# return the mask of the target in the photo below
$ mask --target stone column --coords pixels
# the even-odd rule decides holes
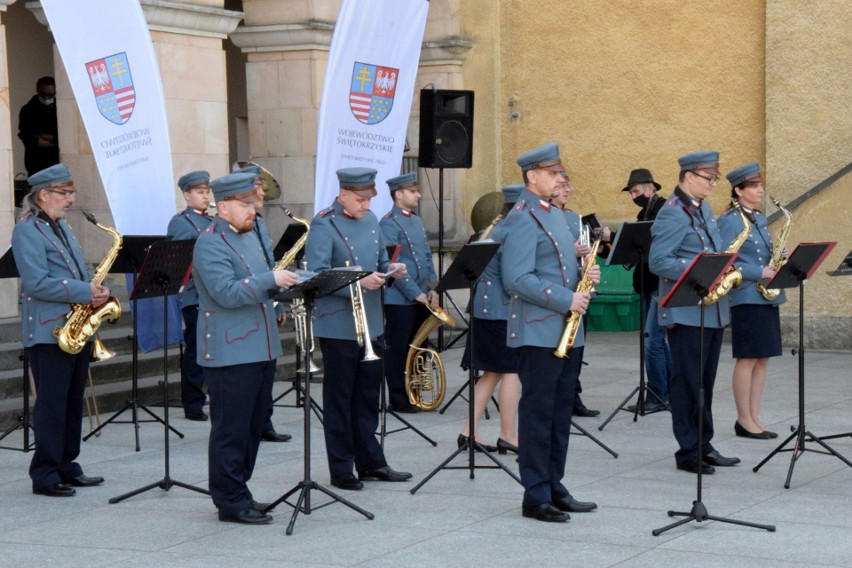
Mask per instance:
[[[8,52],[6,42],[6,31],[2,16],[8,6],[16,0],[0,0],[0,181],[0,219],[4,219],[0,226],[0,254],[5,253],[11,242],[11,235],[14,222],[13,171],[12,142],[11,136],[13,111],[10,106],[8,67]],[[18,303],[17,298],[18,282],[16,278],[0,280],[0,317],[13,317],[18,315]]]
[[[225,60],[222,42],[243,17],[242,13],[209,6],[210,0],[173,2],[168,0],[142,0],[141,4],[150,30],[160,70],[166,106],[175,180],[186,171],[206,168],[214,177],[226,174],[229,168]],[[84,126],[63,65],[58,64],[55,74],[59,96],[59,121],[61,160],[69,165],[78,186],[83,189],[74,208],[92,211],[101,223],[110,224],[112,220],[106,196]],[[75,223],[74,227],[89,263],[98,263],[110,244],[110,237],[89,223]],[[27,5],[42,24],[48,25],[40,4]],[[175,185],[175,211],[184,206],[182,197]],[[58,49],[54,46],[56,62],[61,61]]]

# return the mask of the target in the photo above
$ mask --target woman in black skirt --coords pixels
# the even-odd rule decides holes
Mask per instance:
[[[745,216],[750,228],[747,240],[741,246],[734,264],[743,273],[743,282],[730,293],[732,340],[732,355],[736,359],[732,379],[733,391],[738,417],[735,423],[736,436],[760,439],[776,438],[778,434],[766,430],[758,416],[767,375],[768,359],[781,355],[781,342],[779,305],[786,301],[782,290],[774,300],[767,299],[759,290],[757,285],[762,280],[766,282],[776,274],[778,268],[769,266],[773,248],[766,217],[756,208],[762,205],[765,192],[759,166],[755,161],[729,172],[726,176],[732,186],[732,196]],[[727,245],[743,231],[743,220],[736,207],[731,207],[718,218],[719,229]]]

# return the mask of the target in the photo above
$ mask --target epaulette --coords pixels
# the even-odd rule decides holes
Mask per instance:
[[[729,208],[722,212],[721,216],[728,216],[736,212],[735,211],[733,208]]]
[[[393,210],[389,210],[382,218],[383,219],[388,219],[392,217]]]
[[[520,201],[518,202],[517,202],[513,209],[513,210],[520,211],[524,210],[528,202],[524,201]]]
[[[216,225],[214,223],[210,223],[204,230],[204,232],[208,233],[212,233],[215,232],[214,226]]]
[[[333,206],[332,206],[320,211],[317,215],[321,217],[323,217],[329,213],[333,211]]]

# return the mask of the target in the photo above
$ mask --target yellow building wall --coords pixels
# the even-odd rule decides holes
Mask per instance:
[[[474,164],[465,189],[465,210],[469,212],[478,198],[502,184],[521,181],[515,159],[521,152],[549,141],[558,142],[574,186],[570,207],[583,213],[594,212],[611,227],[635,218],[637,208],[622,191],[631,168],[650,168],[668,197],[677,182],[677,157],[693,150],[720,150],[722,172],[756,159],[767,173],[768,192],[786,203],[846,165],[850,159],[850,74],[850,4],[841,0],[800,1],[716,0],[709,2],[674,0],[470,0],[463,3],[463,34],[475,42],[464,68],[465,87],[476,92]],[[797,210],[790,241],[831,239],[842,241],[825,265],[833,270],[850,248],[852,227],[844,197],[852,180],[845,178]],[[852,278],[829,280],[822,270],[809,286],[808,317],[848,317],[852,314],[848,298]],[[728,206],[731,187],[723,180],[709,200],[718,214]],[[797,303],[791,300],[781,313],[796,315]],[[778,222],[771,229],[776,235],[781,228]]]

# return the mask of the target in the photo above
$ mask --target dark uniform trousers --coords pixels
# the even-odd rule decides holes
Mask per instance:
[[[378,414],[382,367],[381,361],[361,362],[363,349],[353,340],[321,338],[320,343],[325,371],[323,383],[323,408],[324,430],[330,474],[333,478],[352,473],[354,467],[356,471],[363,472],[388,466],[382,449],[375,435],[378,425]],[[372,342],[375,353],[380,357],[384,356],[380,338]]]
[[[82,475],[82,468],[74,461],[80,454],[82,421],[82,403],[87,379],[92,346],[89,342],[79,354],[68,354],[61,350],[58,345],[40,344],[27,348],[26,353],[33,374],[37,396],[33,412],[32,424],[37,440],[29,471],[34,489],[42,488],[70,480]]]
[[[672,427],[680,449],[674,454],[678,464],[699,458],[697,429],[698,421],[698,403],[701,339],[701,327],[676,325],[666,331],[673,360],[673,374],[670,384],[670,401],[672,408]],[[716,374],[723,338],[723,328],[704,328],[704,368],[703,441],[702,456],[714,450],[710,442],[714,433],[712,414],[712,400]]]
[[[203,390],[204,378],[202,367],[197,364],[197,345],[196,330],[199,310],[198,305],[194,305],[181,308],[185,326],[184,335],[183,369],[181,397],[184,410],[188,412],[202,411],[206,396]]]
[[[405,364],[411,341],[419,328],[430,313],[419,302],[413,305],[385,305],[386,320],[385,335],[387,346],[385,358],[385,372],[388,388],[388,403],[393,408],[399,409],[409,406],[410,402],[405,387]]]
[[[203,367],[203,373],[207,382],[210,400],[211,429],[209,443],[209,462],[211,466],[209,472],[209,486],[211,497],[222,515],[232,516],[248,508],[253,498],[247,486],[254,469],[261,437],[271,402],[271,393],[276,364],[274,360],[220,367]]]
[[[564,475],[571,425],[571,419],[577,381],[583,357],[584,347],[570,349],[568,358],[562,359],[553,356],[553,348],[525,346],[520,348],[519,369],[522,391],[519,407],[518,442],[519,470],[525,489],[523,506],[534,506],[544,504],[568,495],[568,491],[561,482]]]

